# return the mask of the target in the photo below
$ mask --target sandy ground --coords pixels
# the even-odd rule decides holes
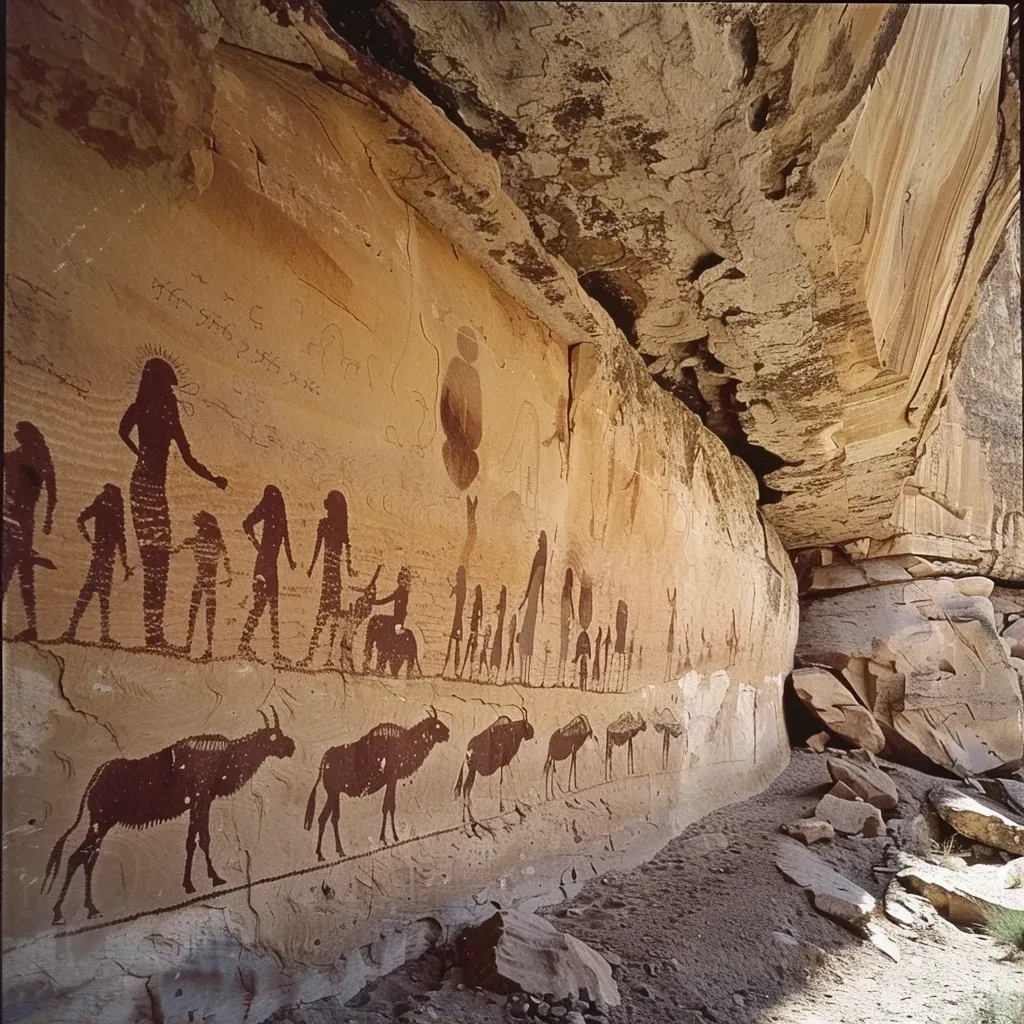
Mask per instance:
[[[542,912],[559,928],[622,960],[615,969],[623,1004],[608,1013],[607,1024],[889,1024],[1024,1024],[1024,960],[1007,956],[1008,948],[981,934],[963,931],[944,921],[923,933],[884,923],[900,950],[899,964],[814,909],[802,889],[787,882],[774,865],[779,824],[808,816],[830,784],[824,756],[796,750],[790,766],[766,793],[708,816],[671,842],[650,862],[633,871],[609,874],[588,884],[575,898]],[[344,1006],[332,998],[286,1010],[274,1016],[272,1024],[376,1024],[398,1020],[488,1024],[509,1021],[505,998],[460,987],[459,972],[442,951],[434,951],[374,984]],[[840,871],[880,899],[890,876],[871,869],[885,865],[893,839],[839,838],[813,847]],[[937,780],[902,767],[893,774],[901,793],[900,807],[887,817],[908,820],[920,813],[925,793]],[[705,833],[723,835],[728,848],[707,853],[708,841],[693,839]]]

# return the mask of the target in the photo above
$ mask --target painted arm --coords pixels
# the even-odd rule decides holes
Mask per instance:
[[[372,601],[372,605],[381,605],[389,603],[395,600],[399,593],[398,588],[389,595]]]
[[[198,476],[215,484],[218,488],[224,490],[227,486],[227,479],[222,476],[216,476],[203,464],[196,459],[192,453],[180,421],[176,407],[174,413],[175,422],[172,427],[172,436],[177,446],[183,460],[190,470]]]
[[[351,545],[348,543],[344,544],[347,571],[350,578],[354,578],[358,575],[353,570],[351,564]]]
[[[85,525],[89,520],[94,520],[96,516],[96,503],[93,502],[79,514],[76,521],[78,529],[88,544],[92,547],[93,541],[88,532]]]
[[[259,551],[260,546],[254,532],[255,525],[263,520],[263,509],[261,503],[254,508],[247,518],[242,522],[243,530],[255,549]]]
[[[227,548],[222,539],[219,544],[220,552],[223,559],[225,571],[227,574],[227,585],[231,586],[232,574],[228,552]]]
[[[117,552],[124,571],[124,580],[127,581],[132,575],[132,570],[127,561],[125,532],[123,529],[118,531],[117,542]]]
[[[45,535],[50,535],[52,528],[54,511],[57,499],[55,472],[51,460],[47,458],[43,474],[43,485],[47,491],[47,503],[43,531]]]
[[[318,526],[316,540],[311,562],[307,574],[310,578],[320,553],[323,540],[323,523],[322,520]]]
[[[133,402],[126,411],[120,422],[119,429],[119,436],[126,445],[137,457],[141,457],[141,453],[140,449],[131,436],[131,431],[136,428],[138,420],[136,406]]]
[[[284,528],[283,541],[284,547],[290,566],[293,571],[297,568],[291,552],[289,535],[286,521],[285,520]]]

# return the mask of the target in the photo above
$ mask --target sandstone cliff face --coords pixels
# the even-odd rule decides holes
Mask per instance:
[[[283,1003],[352,992],[491,900],[541,899],[610,866],[641,858],[700,813],[761,788],[788,757],[779,700],[796,639],[796,578],[777,535],[758,515],[756,478],[689,410],[660,388],[564,265],[532,249],[525,218],[501,192],[494,166],[416,91],[355,55],[319,20],[196,6],[81,3],[45,19],[26,3],[9,11],[4,552],[5,1020],[262,1020]],[[561,289],[560,312],[536,316]]]
[[[368,14],[337,15],[343,33],[417,81],[499,162],[504,187],[526,213],[545,249],[565,259],[643,357],[654,379],[689,405],[765,478],[766,511],[790,548],[890,537],[893,506],[923,456],[922,442],[933,430],[981,276],[1019,199],[1017,75],[1007,62],[1007,11],[999,8],[752,5],[433,4],[414,0],[386,0]]]

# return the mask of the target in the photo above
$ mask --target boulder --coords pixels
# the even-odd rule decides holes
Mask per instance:
[[[891,760],[931,762],[963,777],[1019,766],[1024,758],[1024,705],[1018,673],[997,633],[991,600],[970,592],[986,588],[961,581],[940,578],[882,585],[809,599],[802,607],[796,655],[803,663],[825,664],[849,682],[886,737],[885,756]]]
[[[834,758],[828,758],[828,770],[834,781],[844,783],[857,795],[880,810],[894,810],[899,802],[898,790],[892,780],[881,770],[866,764],[859,764]]]
[[[992,912],[1009,910],[1024,912],[1024,888],[1006,889],[1004,876],[1005,866],[975,865],[956,871],[915,859],[898,873],[895,880],[909,890],[924,897],[944,916],[957,925],[984,925]]]
[[[883,749],[885,742],[883,734],[869,711],[860,704],[854,694],[827,669],[812,667],[794,669],[792,675],[794,690],[804,704],[817,715],[832,732],[876,753]]]
[[[883,906],[885,916],[895,923],[917,930],[934,926],[938,917],[937,911],[929,900],[910,891],[894,878],[887,887],[884,895]]]
[[[842,782],[836,782],[827,793],[832,796],[842,800],[857,801],[861,799],[849,786]]]
[[[785,834],[801,841],[806,845],[810,845],[816,842],[833,839],[835,835],[834,827],[827,821],[816,818],[810,818],[780,826],[780,831]]]
[[[1024,822],[1012,816],[1007,809],[989,799],[948,787],[933,789],[929,794],[929,801],[942,818],[960,834],[987,845],[1013,854],[1024,855]]]
[[[828,732],[823,731],[809,736],[806,741],[807,747],[813,751],[818,753],[822,753],[827,749],[830,738]]]
[[[849,835],[863,834],[872,837],[886,834],[880,811],[872,805],[860,800],[854,801],[839,798],[829,793],[822,798],[815,809],[815,816],[830,823],[838,832]]]
[[[533,914],[510,910],[500,910],[479,924],[464,930],[457,937],[455,947],[457,961],[463,970],[465,984],[504,994],[522,992],[550,994],[555,999],[576,998],[581,988],[610,1006],[618,1005],[621,998],[608,961],[585,943],[556,929],[546,920]]]
[[[1003,640],[1009,641],[1009,653],[1012,658],[1024,659],[1024,618],[1018,618],[1009,625],[1001,634]]]
[[[776,866],[787,879],[803,887],[811,893],[815,907],[821,912],[846,924],[860,926],[875,910],[875,901],[871,894],[833,869],[814,853],[793,839],[779,838]]]

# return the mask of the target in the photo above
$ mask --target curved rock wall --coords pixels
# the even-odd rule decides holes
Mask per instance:
[[[642,858],[702,812],[760,789],[788,757],[779,704],[796,637],[796,579],[775,533],[757,514],[755,477],[693,415],[651,381],[636,353],[592,340],[571,346],[483,273],[471,256],[401,197],[432,175],[454,174],[466,143],[428,119],[396,135],[395,113],[419,101],[366,67],[312,20],[289,34],[268,23],[259,55],[174,4],[131,4],[68,4],[61,19],[41,19],[27,3],[9,11],[4,529],[5,1020],[261,1020],[283,1003],[352,992],[488,902],[545,899],[610,866]],[[496,218],[518,216],[501,194],[489,197]]]
[[[655,381],[685,402],[763,477],[766,510],[789,549],[884,537],[903,482],[913,474],[948,383],[947,366],[956,359],[977,286],[1019,199],[1019,85],[1008,54],[1007,9],[991,6],[688,4],[440,4],[411,0],[377,0],[376,16],[335,14],[343,32],[423,86],[499,162],[505,187],[527,214],[544,248],[566,260],[644,358]]]

